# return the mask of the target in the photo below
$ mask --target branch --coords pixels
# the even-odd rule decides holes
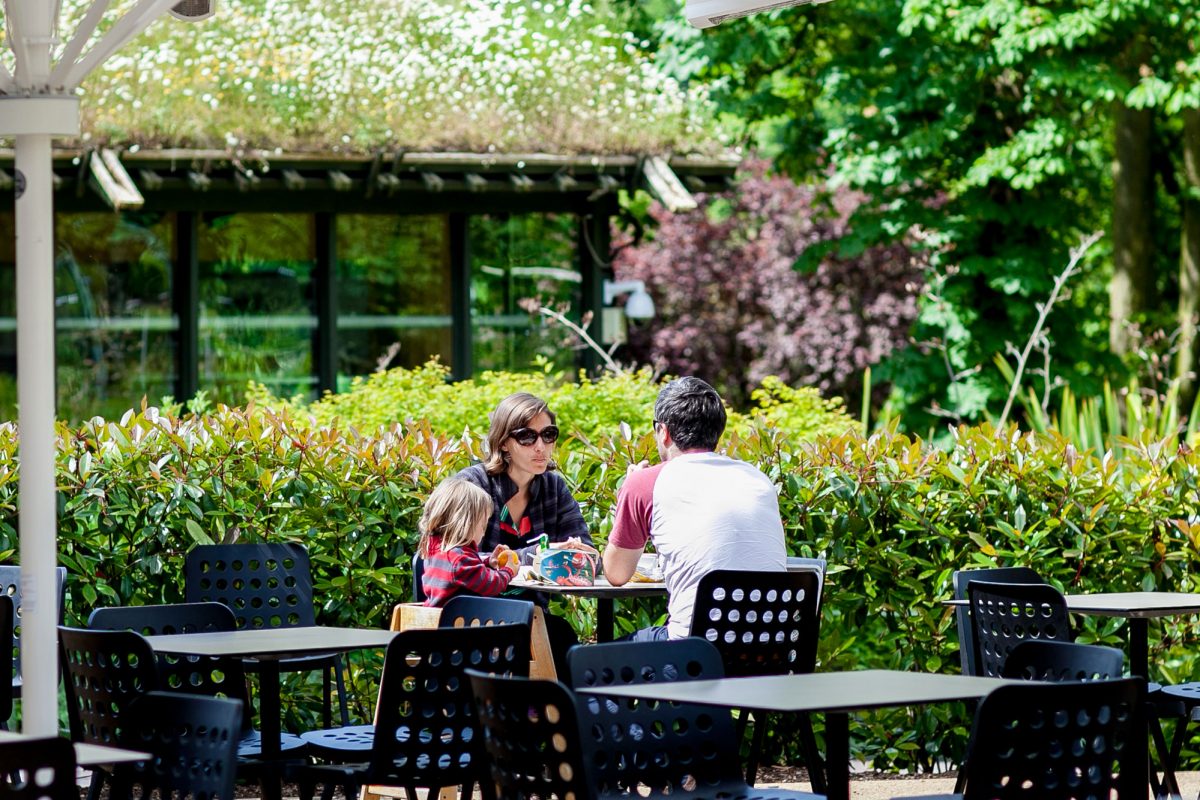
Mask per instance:
[[[607,369],[615,373],[625,372],[615,360],[588,334],[584,328],[570,320],[561,313],[544,306],[539,306],[537,310],[541,314],[551,318],[568,328],[580,338],[585,344],[602,358]]]
[[[1094,231],[1082,240],[1080,245],[1070,251],[1070,259],[1068,265],[1055,279],[1053,288],[1046,302],[1038,305],[1039,315],[1034,328],[1023,349],[1017,357],[1017,364],[1012,384],[1001,415],[996,425],[997,429],[1004,428],[1014,401],[1019,391],[1026,364],[1034,347],[1043,334],[1042,332],[1050,312],[1058,300],[1067,282],[1079,271],[1078,266],[1086,252],[1102,235],[1100,231]]]

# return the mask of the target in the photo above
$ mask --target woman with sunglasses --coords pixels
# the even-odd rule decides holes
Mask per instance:
[[[488,454],[484,462],[463,470],[459,476],[483,488],[493,498],[494,510],[479,548],[480,553],[491,553],[501,544],[517,552],[522,564],[531,564],[540,538],[544,533],[550,543],[560,543],[560,547],[596,552],[579,506],[553,462],[554,445],[559,434],[554,415],[543,400],[523,391],[504,398],[490,416],[490,426],[487,438]],[[564,620],[546,614],[547,632],[560,674],[565,674],[562,659],[567,649],[578,641],[571,626]],[[545,607],[545,597],[539,594],[535,600]]]

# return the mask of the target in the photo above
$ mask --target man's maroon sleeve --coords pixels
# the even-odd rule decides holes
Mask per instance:
[[[614,524],[608,540],[610,545],[627,549],[643,549],[650,537],[653,506],[653,491],[656,478],[664,465],[660,465],[636,471],[628,475],[618,495]]]

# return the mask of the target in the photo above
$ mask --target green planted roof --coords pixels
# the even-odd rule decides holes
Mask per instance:
[[[163,147],[359,152],[386,149],[572,153],[689,152],[713,153],[722,149],[708,100],[699,90],[688,91],[657,70],[611,9],[575,0],[341,0],[324,4],[303,0],[218,0],[218,16],[192,25],[164,17],[83,83],[85,143]],[[65,0],[62,37],[67,38],[86,7],[84,0]],[[114,9],[131,5],[117,0]]]

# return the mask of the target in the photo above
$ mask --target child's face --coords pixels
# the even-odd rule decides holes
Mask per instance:
[[[472,530],[472,541],[477,546],[481,543],[487,528],[488,518],[484,517],[477,520]]]

